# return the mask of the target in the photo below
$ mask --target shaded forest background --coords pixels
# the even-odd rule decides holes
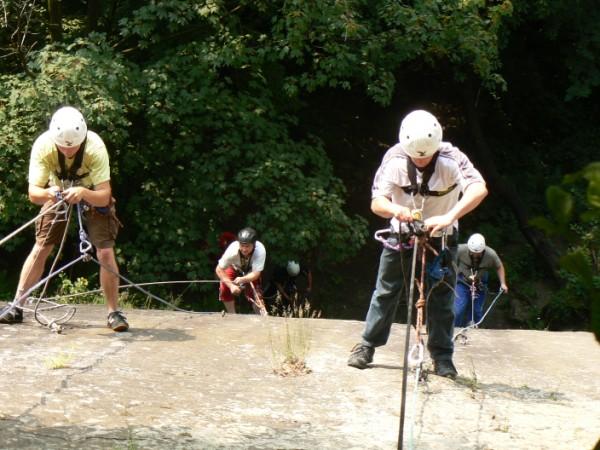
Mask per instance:
[[[494,314],[493,326],[584,330],[598,323],[598,225],[600,202],[599,138],[600,14],[593,0],[581,1],[357,0],[137,1],[133,0],[39,1],[0,0],[0,234],[5,235],[34,216],[38,210],[28,202],[26,176],[31,144],[60,105],[70,104],[82,110],[90,128],[103,136],[111,155],[112,183],[123,228],[118,241],[118,261],[125,275],[137,281],[211,278],[218,253],[217,238],[222,231],[253,225],[267,247],[271,265],[291,259],[309,261],[315,274],[314,307],[323,310],[325,317],[363,319],[375,278],[379,250],[370,235],[387,224],[369,212],[371,180],[385,150],[396,142],[401,117],[415,108],[433,111],[444,127],[444,138],[466,152],[487,180],[490,194],[482,206],[460,222],[463,242],[473,232],[482,232],[506,264],[510,291]],[[9,241],[0,251],[0,292],[11,299],[18,271],[32,243],[31,230]],[[217,309],[215,285],[187,287],[181,301],[193,309]],[[68,273],[97,285],[95,267],[83,266]],[[62,258],[76,255],[75,237]]]

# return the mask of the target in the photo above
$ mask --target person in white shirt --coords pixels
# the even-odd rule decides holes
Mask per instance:
[[[405,224],[414,221],[413,211],[418,210],[423,220],[423,226],[429,237],[429,244],[439,252],[445,239],[451,258],[455,257],[458,220],[477,207],[487,194],[486,183],[464,153],[449,143],[442,141],[442,129],[437,119],[427,111],[419,110],[410,113],[402,121],[399,133],[399,142],[387,151],[376,173],[372,189],[371,210],[378,216],[398,221]],[[388,339],[402,292],[408,288],[411,258],[406,254],[409,250],[396,251],[386,247],[382,251],[376,285],[371,301],[361,342],[354,347],[348,361],[349,366],[364,369],[372,362],[375,348],[386,344]],[[456,280],[456,273],[451,263],[446,265],[442,282],[427,281],[427,287],[433,287],[427,303],[427,324],[428,334],[427,347],[434,364],[434,374],[455,379],[458,374],[453,364],[453,290]],[[431,252],[427,252],[428,260],[432,257]]]
[[[224,304],[227,313],[236,314],[235,298],[244,292],[247,298],[257,300],[262,304],[262,299],[255,299],[255,290],[260,294],[261,287],[260,282],[266,259],[266,250],[264,245],[258,240],[256,231],[249,226],[239,231],[237,239],[229,245],[218,262],[215,272],[220,281],[219,292],[219,300]],[[255,312],[259,312],[259,305],[252,303]]]

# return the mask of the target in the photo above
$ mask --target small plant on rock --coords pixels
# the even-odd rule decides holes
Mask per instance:
[[[270,331],[270,338],[273,364],[275,373],[281,376],[296,376],[310,373],[311,369],[306,365],[306,358],[310,349],[311,333],[309,319],[320,317],[321,312],[312,310],[310,303],[306,301],[299,306],[286,309],[286,311],[282,316],[284,321],[276,323],[281,325],[277,330],[274,326]]]

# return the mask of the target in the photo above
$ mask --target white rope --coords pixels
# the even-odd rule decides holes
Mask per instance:
[[[22,294],[14,299],[3,312],[0,312],[0,319],[10,312],[16,307],[23,308],[19,304],[25,299],[29,297],[30,294],[46,282],[46,280],[52,277],[65,270],[76,263],[84,259],[86,255],[82,255],[63,266],[55,271],[50,273],[35,284],[27,290]]]
[[[416,367],[415,374],[415,381],[412,398],[411,418],[410,423],[411,423],[410,428],[408,445],[408,449],[410,450],[414,449],[415,442],[414,433],[415,426],[416,422],[418,399],[419,389],[418,390],[420,378],[421,367],[420,365]]]
[[[476,328],[480,325],[491,310],[496,302],[499,298],[504,292],[504,291],[501,287],[497,294],[486,311],[483,315],[481,319],[476,323],[472,323],[466,327],[462,328],[461,330],[457,332],[453,338],[453,341],[457,339],[460,336],[462,339],[462,343],[465,344],[467,339],[466,333],[469,329]]]
[[[57,208],[64,203],[64,200],[60,200],[50,207],[40,213],[35,217],[11,233],[0,240],[0,247],[6,242],[26,228],[40,218],[40,217]]]
[[[118,288],[119,290],[139,286],[161,285],[176,284],[188,284],[211,283],[219,283],[221,280],[206,279],[208,280],[184,280],[164,281],[156,282],[134,283],[120,285]],[[51,297],[47,297],[46,300],[54,300],[71,298],[75,297],[88,295],[102,292],[102,289],[95,289],[88,291],[77,293],[63,295],[59,295]]]

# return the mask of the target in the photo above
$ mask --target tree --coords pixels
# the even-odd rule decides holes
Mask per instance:
[[[546,189],[546,201],[551,214],[552,220],[542,216],[532,219],[532,224],[545,231],[548,235],[563,238],[569,245],[561,251],[560,264],[565,285],[554,297],[548,308],[548,320],[560,323],[567,323],[573,314],[583,315],[590,318],[590,327],[600,342],[600,235],[599,231],[600,217],[600,161],[588,165],[576,173],[565,176],[561,185],[552,185]],[[578,189],[572,189],[583,182],[587,183],[582,201],[577,202]],[[578,208],[580,212],[576,215]]]

